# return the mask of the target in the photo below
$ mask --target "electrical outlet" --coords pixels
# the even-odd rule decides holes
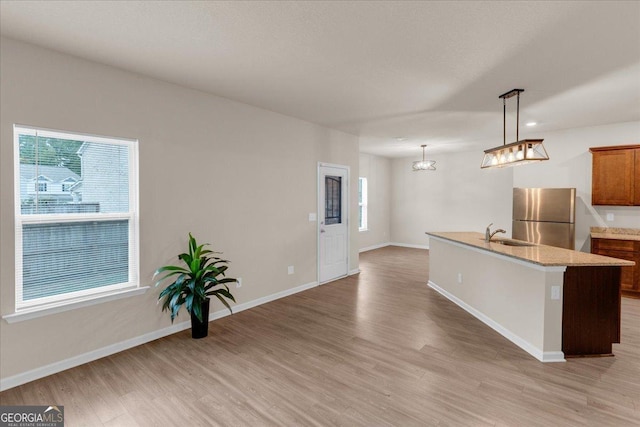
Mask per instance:
[[[288,266],[288,274],[290,275],[294,274],[294,266]]]
[[[559,300],[560,298],[560,286],[556,286],[551,286],[551,299],[554,300]]]
[[[463,277],[462,273],[458,273],[457,280],[459,284],[462,284],[463,282]]]
[[[607,213],[606,216],[606,220],[610,222],[614,221],[615,217],[614,213]]]
[[[235,280],[237,280],[236,284],[236,288],[238,288],[242,287],[242,279],[243,278],[239,277]]]

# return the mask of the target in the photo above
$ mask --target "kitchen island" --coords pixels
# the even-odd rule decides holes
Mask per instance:
[[[545,362],[559,362],[568,357],[612,355],[612,343],[620,342],[620,267],[634,264],[629,261],[543,245],[535,245],[503,238],[504,244],[497,241],[485,242],[483,234],[474,232],[426,232],[430,238],[429,251],[429,286],[479,319],[539,360]]]

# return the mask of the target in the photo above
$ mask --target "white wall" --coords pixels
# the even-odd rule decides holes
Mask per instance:
[[[317,165],[319,161],[348,165],[351,169],[351,271],[358,267],[357,186],[359,154],[357,137],[289,117],[26,44],[3,38],[0,42],[0,86],[1,96],[0,143],[0,252],[0,315],[12,314],[14,308],[13,123],[92,134],[139,139],[140,165],[140,244],[142,284],[150,284],[153,271],[184,250],[188,231],[222,252],[231,260],[230,276],[243,278],[243,287],[233,291],[240,304],[317,281],[317,223],[308,221],[308,214],[317,211]],[[146,294],[16,323],[0,322],[0,377],[4,379],[169,327],[169,316],[155,304],[159,290],[154,288]],[[287,265],[294,265],[296,274],[287,275]],[[184,310],[178,320],[188,320]],[[214,310],[222,308],[217,301]]]
[[[634,228],[640,228],[640,207],[612,207],[591,205],[591,190],[592,156],[589,151],[590,147],[618,145],[640,144],[640,121],[603,126],[574,129],[552,132],[545,132],[531,137],[544,138],[544,143],[551,160],[537,164],[514,168],[513,187],[575,187],[577,192],[576,229],[576,250],[590,251],[589,231],[591,226]],[[614,213],[614,221],[606,221],[606,213]]]
[[[480,170],[483,151],[464,152],[430,156],[436,163],[437,171],[413,172],[411,167],[416,158],[393,159],[392,163],[391,220],[391,230],[392,242],[420,246],[428,246],[428,240],[425,231],[472,231],[483,232],[489,223],[494,223],[491,229],[504,228],[511,235],[512,190],[513,169]]]
[[[390,201],[391,183],[391,160],[387,158],[374,155],[361,153],[359,161],[359,176],[367,178],[368,190],[368,226],[367,230],[359,232],[359,246],[361,250],[385,245],[390,242],[390,215],[391,205]]]

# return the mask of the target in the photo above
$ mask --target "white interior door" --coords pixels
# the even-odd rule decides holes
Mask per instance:
[[[323,283],[348,275],[349,234],[348,229],[348,216],[349,196],[348,191],[349,171],[347,166],[319,164],[319,192],[318,217],[319,225],[318,229],[319,235],[318,239],[319,243],[319,282]]]

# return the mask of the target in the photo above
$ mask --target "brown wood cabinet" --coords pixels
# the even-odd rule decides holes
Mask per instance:
[[[627,145],[623,146],[597,147],[589,148],[592,155],[592,205],[609,205],[640,206],[640,145]]]
[[[622,295],[636,298],[640,298],[640,241],[628,240],[609,239],[591,238],[591,253],[634,261],[637,265],[621,267],[621,285]]]
[[[640,148],[634,149],[635,155],[635,163],[633,179],[634,185],[634,205],[640,205]]]

